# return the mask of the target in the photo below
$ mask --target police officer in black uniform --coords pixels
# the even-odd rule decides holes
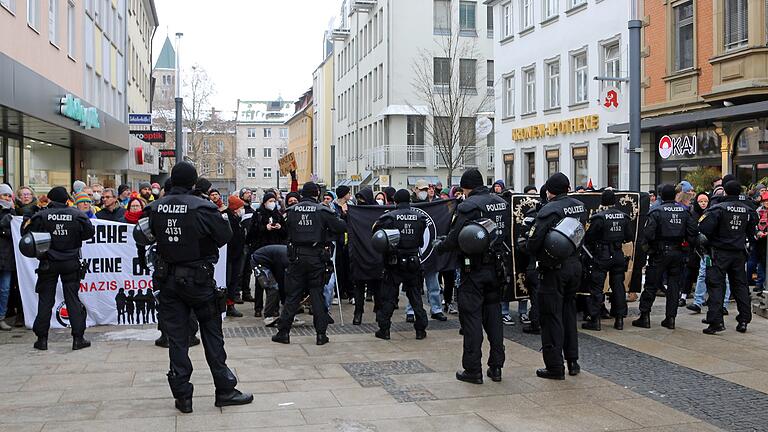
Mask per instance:
[[[373,227],[374,232],[383,229],[397,229],[400,236],[396,249],[384,255],[384,276],[381,294],[381,304],[376,313],[376,319],[380,329],[374,334],[378,338],[389,340],[390,336],[391,321],[401,284],[414,311],[415,317],[414,327],[416,331],[416,339],[425,339],[428,322],[421,295],[422,268],[419,250],[423,245],[423,240],[426,223],[424,216],[413,210],[410,205],[410,194],[406,189],[401,189],[393,196],[398,209],[384,213],[376,222]]]
[[[156,240],[157,257],[153,277],[155,289],[160,291],[159,307],[169,344],[170,369],[168,379],[177,409],[184,413],[192,412],[193,385],[189,382],[193,369],[188,354],[190,337],[188,321],[192,310],[199,324],[206,360],[211,370],[215,386],[215,407],[252,403],[253,395],[236,390],[237,379],[226,364],[221,315],[224,311],[224,291],[217,289],[214,277],[214,265],[219,259],[218,249],[227,243],[232,234],[228,221],[222,217],[215,205],[192,194],[192,188],[198,178],[194,166],[187,162],[180,162],[173,166],[171,176],[173,187],[164,197],[151,203],[144,211],[149,223],[149,230]]]
[[[695,241],[697,234],[696,222],[685,207],[675,202],[675,187],[666,183],[661,189],[662,204],[651,209],[649,213],[643,230],[646,243],[649,264],[646,270],[646,286],[640,297],[640,317],[632,322],[633,326],[645,328],[650,328],[650,314],[657,290],[662,287],[664,274],[667,274],[666,308],[665,318],[660,324],[670,330],[675,328],[675,319],[677,314],[680,285],[680,277],[683,259],[682,243],[687,240],[690,244]]]
[[[602,192],[601,205],[607,207],[591,216],[589,226],[585,235],[585,243],[594,256],[594,267],[591,274],[590,296],[587,302],[588,312],[591,319],[581,325],[583,329],[601,331],[601,311],[604,306],[605,297],[603,291],[606,275],[610,277],[609,281],[611,292],[611,316],[615,318],[614,327],[618,330],[623,330],[623,320],[627,313],[627,305],[624,281],[627,262],[622,249],[623,243],[632,241],[634,235],[630,226],[630,216],[615,207],[616,198],[613,190],[608,189]]]
[[[752,314],[745,267],[747,256],[745,249],[747,241],[754,241],[758,216],[750,205],[738,198],[742,188],[736,180],[729,180],[724,187],[727,197],[712,207],[708,208],[699,223],[699,232],[706,237],[710,249],[711,263],[706,270],[706,282],[709,299],[709,306],[706,320],[709,326],[702,331],[706,334],[714,334],[725,330],[723,319],[723,307],[725,288],[725,277],[727,276],[737,304],[738,314],[736,318],[738,323],[736,331],[745,333]]]
[[[38,340],[34,343],[34,348],[47,351],[47,341],[52,310],[55,302],[57,281],[61,278],[63,294],[69,316],[73,341],[72,349],[77,350],[91,346],[91,342],[83,338],[86,325],[86,311],[78,296],[81,274],[80,250],[83,242],[95,236],[95,229],[86,215],[74,207],[67,206],[69,195],[64,187],[57,186],[51,189],[47,195],[51,203],[44,209],[35,214],[22,229],[22,233],[35,232],[49,233],[51,237],[50,248],[44,257],[40,258],[37,272],[38,276],[35,291],[39,294],[38,311],[32,328]]]
[[[582,202],[567,196],[570,186],[569,180],[564,174],[557,172],[547,180],[545,187],[548,201],[538,212],[527,243],[528,251],[538,259],[539,287],[538,293],[543,359],[546,367],[535,371],[540,378],[564,380],[564,370],[563,359],[565,358],[570,375],[577,375],[581,369],[578,363],[578,344],[575,296],[581,281],[582,266],[579,257],[579,250],[575,249],[562,259],[553,259],[552,254],[545,245],[548,233],[565,218],[573,218],[583,223],[586,218],[586,210]]]
[[[509,247],[511,223],[509,207],[505,200],[494,194],[485,186],[482,174],[476,169],[469,169],[463,173],[460,183],[466,198],[457,208],[450,231],[445,239],[438,239],[434,244],[438,251],[460,250],[459,233],[468,223],[486,218],[496,224],[495,240],[490,249],[483,254],[468,256],[460,252],[459,257],[461,264],[461,282],[457,292],[460,324],[464,335],[462,365],[464,370],[456,373],[456,378],[461,381],[477,384],[483,384],[482,359],[483,329],[486,333],[490,344],[487,376],[494,381],[501,381],[505,357],[503,339],[503,327],[501,311],[501,290],[507,279],[503,275],[509,267]]]
[[[318,202],[320,191],[318,185],[312,182],[307,182],[302,186],[300,202],[288,208],[286,219],[289,247],[289,264],[286,276],[286,301],[278,323],[279,332],[272,337],[272,341],[285,344],[290,343],[290,330],[305,288],[309,288],[313,314],[313,322],[317,336],[316,341],[317,345],[323,345],[329,342],[326,332],[328,324],[328,315],[323,292],[325,281],[326,269],[332,256],[331,241],[346,231],[346,223],[338,218],[332,210]]]

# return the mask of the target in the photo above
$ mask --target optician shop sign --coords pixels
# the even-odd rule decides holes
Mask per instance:
[[[573,118],[565,120],[539,124],[521,128],[512,129],[512,138],[516,141],[527,140],[551,136],[585,132],[599,129],[599,115],[588,115],[588,116]]]
[[[79,122],[81,127],[88,129],[96,129],[100,128],[99,116],[97,108],[86,108],[82,103],[80,99],[74,97],[70,94],[68,94],[60,100],[59,113],[66,117]]]
[[[693,135],[678,135],[671,137],[669,135],[665,135],[660,138],[658,145],[658,150],[659,154],[662,159],[667,159],[673,156],[695,156],[697,152],[697,137],[694,133]]]

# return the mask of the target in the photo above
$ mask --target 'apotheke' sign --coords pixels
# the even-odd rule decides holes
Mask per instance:
[[[599,115],[589,115],[587,116],[574,118],[561,121],[556,121],[544,124],[539,124],[521,128],[512,129],[512,136],[513,140],[517,141],[533,139],[549,136],[553,136],[583,132],[599,129]]]
[[[59,114],[79,122],[84,129],[100,128],[98,109],[92,107],[88,108],[84,107],[80,99],[74,97],[70,94],[68,94],[60,100]]]

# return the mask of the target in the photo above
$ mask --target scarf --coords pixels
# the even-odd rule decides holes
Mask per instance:
[[[143,211],[131,212],[133,211],[126,211],[124,216],[127,223],[134,224],[136,224],[141,217],[143,213]]]

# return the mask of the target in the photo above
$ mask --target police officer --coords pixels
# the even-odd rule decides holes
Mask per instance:
[[[591,274],[590,296],[587,300],[587,308],[590,320],[582,324],[583,329],[601,331],[601,311],[604,306],[605,297],[603,291],[605,280],[608,273],[611,292],[611,316],[615,318],[614,329],[623,330],[623,320],[627,313],[627,306],[624,281],[627,262],[622,249],[623,243],[632,241],[634,235],[630,226],[630,216],[615,207],[616,199],[614,190],[608,189],[601,194],[601,206],[608,207],[591,216],[588,230],[585,235],[585,242],[594,257],[594,267]]]
[[[313,314],[313,322],[317,336],[316,341],[317,345],[323,345],[329,342],[326,332],[328,323],[328,314],[323,293],[325,282],[326,268],[332,256],[331,241],[346,230],[346,223],[338,218],[332,210],[318,202],[320,191],[318,185],[312,182],[308,182],[303,185],[301,192],[302,200],[287,209],[286,222],[289,246],[289,264],[286,276],[286,298],[284,307],[279,320],[278,333],[272,337],[272,341],[285,344],[290,343],[290,330],[305,288],[309,288]]]
[[[264,323],[266,327],[272,327],[277,325],[279,314],[279,304],[280,298],[285,296],[285,275],[289,262],[287,249],[287,245],[279,244],[275,244],[261,247],[255,250],[251,255],[249,264],[256,276],[256,282],[266,294],[266,299],[263,310]]]
[[[538,297],[543,359],[546,367],[536,371],[537,376],[541,378],[563,380],[564,376],[563,358],[565,358],[570,375],[575,376],[581,371],[578,362],[578,341],[576,323],[576,313],[575,296],[581,281],[582,268],[578,249],[563,251],[550,251],[545,245],[548,233],[566,218],[573,218],[583,223],[586,218],[586,211],[582,202],[567,196],[570,186],[569,179],[563,174],[558,172],[549,177],[545,185],[548,202],[538,212],[527,243],[528,251],[538,260],[539,282]],[[554,254],[566,256],[560,259],[553,259]]]
[[[546,202],[546,186],[543,186],[540,192],[540,199],[530,208],[524,213],[523,229],[516,241],[517,252],[521,255],[521,266],[524,266],[525,278],[525,286],[528,292],[531,306],[528,312],[529,322],[523,326],[522,331],[527,334],[540,334],[539,306],[538,293],[539,281],[538,274],[536,270],[536,257],[528,253],[527,248],[527,241],[530,233],[530,229],[535,221],[538,212]],[[536,193],[536,188],[530,185],[523,190],[527,194]]]
[[[89,347],[91,343],[83,337],[86,325],[86,311],[78,296],[81,274],[80,251],[83,242],[88,240],[94,236],[95,230],[87,216],[76,208],[67,206],[69,195],[64,187],[57,186],[51,189],[47,195],[50,201],[48,206],[31,217],[23,228],[21,233],[36,232],[49,233],[51,237],[50,248],[43,258],[39,258],[38,275],[35,290],[39,295],[38,310],[33,327],[37,340],[34,344],[34,348],[47,351],[47,341],[52,310],[55,302],[57,281],[61,278],[63,294],[69,316],[73,341],[72,349],[77,350]]]
[[[252,403],[253,395],[236,390],[237,379],[227,365],[223,339],[221,314],[225,311],[225,290],[217,290],[214,278],[214,265],[219,259],[218,249],[229,241],[232,234],[229,222],[222,217],[215,205],[194,195],[191,190],[198,178],[194,166],[187,162],[180,162],[173,166],[171,176],[173,187],[164,197],[151,203],[144,211],[149,223],[149,231],[156,240],[157,257],[153,277],[155,288],[160,290],[159,308],[169,343],[170,370],[168,374],[168,380],[178,410],[184,413],[192,412],[193,385],[189,382],[192,371],[192,364],[188,355],[190,337],[188,321],[192,310],[198,320],[206,357],[216,387],[215,407]]]
[[[401,284],[414,311],[415,317],[414,327],[416,331],[416,339],[422,339],[426,338],[427,315],[423,307],[421,292],[422,269],[419,250],[422,246],[426,222],[425,218],[410,207],[410,194],[406,189],[401,189],[395,193],[394,198],[397,208],[382,215],[376,222],[373,227],[374,232],[381,229],[396,229],[399,233],[399,241],[395,249],[384,255],[384,276],[381,294],[381,304],[376,314],[376,319],[380,329],[374,334],[378,338],[388,340],[390,336],[391,321]]]
[[[724,186],[726,197],[713,207],[708,208],[699,223],[699,230],[706,238],[711,249],[711,263],[706,272],[706,282],[709,299],[709,308],[706,321],[710,325],[702,331],[706,334],[714,334],[725,330],[723,319],[723,307],[725,288],[725,276],[729,279],[731,288],[736,300],[738,310],[736,331],[743,333],[747,331],[747,325],[751,320],[751,305],[747,282],[747,276],[745,268],[747,256],[745,249],[747,241],[754,241],[758,215],[748,203],[738,198],[742,188],[736,180],[729,180]]]
[[[669,184],[664,184],[661,189],[662,204],[655,207],[649,212],[644,229],[645,244],[648,249],[648,258],[649,264],[646,270],[646,286],[641,295],[639,307],[641,317],[631,322],[634,327],[650,328],[650,312],[658,290],[662,287],[665,272],[667,276],[666,306],[665,319],[660,323],[663,327],[674,329],[677,312],[680,286],[680,278],[683,256],[682,243],[686,240],[693,243],[697,235],[696,224],[686,208],[675,202],[675,187]]]
[[[482,365],[481,361],[482,355],[483,329],[486,333],[490,344],[487,375],[494,381],[501,381],[505,356],[503,342],[503,328],[501,312],[501,289],[506,280],[503,274],[508,267],[509,252],[509,244],[503,241],[510,238],[511,221],[508,204],[499,196],[491,193],[484,185],[483,175],[476,169],[468,169],[461,177],[460,186],[467,198],[458,206],[449,232],[446,238],[437,240],[434,245],[438,251],[460,250],[459,234],[464,227],[471,222],[486,218],[496,224],[495,240],[490,249],[484,253],[475,255],[459,254],[459,259],[462,264],[460,285],[457,292],[460,324],[464,335],[462,365],[464,370],[456,373],[456,378],[461,381],[477,384],[483,384]]]

